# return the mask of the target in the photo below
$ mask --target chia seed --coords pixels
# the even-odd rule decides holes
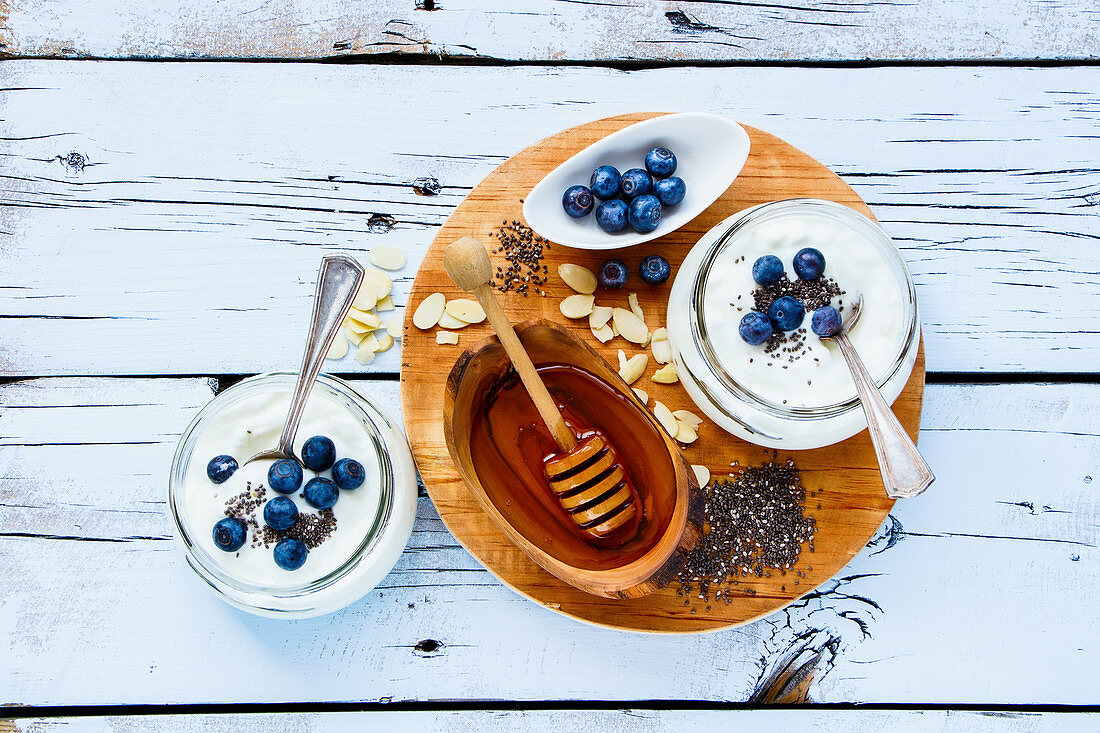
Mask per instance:
[[[332,510],[322,510],[316,514],[301,512],[295,524],[286,530],[276,530],[260,522],[259,516],[262,516],[262,508],[266,502],[267,489],[261,485],[254,487],[247,481],[245,490],[225,502],[225,515],[243,521],[251,537],[251,547],[270,547],[287,537],[300,540],[310,549],[314,549],[328,539],[336,529],[337,522]]]
[[[846,294],[833,279],[824,276],[809,281],[798,279],[791,282],[784,273],[777,282],[771,285],[759,287],[752,292],[754,303],[753,310],[766,314],[774,301],[783,296],[792,296],[802,303],[808,317],[817,309],[832,303],[835,298],[838,302],[838,310],[843,311],[843,303],[842,296]],[[789,332],[776,330],[764,345],[764,352],[788,362],[793,362],[802,356],[808,331],[805,327]]]
[[[498,267],[494,277],[497,289],[501,292],[513,291],[526,297],[532,287],[535,294],[545,296],[542,286],[547,282],[547,267],[541,264],[545,251],[550,248],[550,242],[539,236],[531,229],[517,220],[507,221],[506,219],[493,235],[500,242],[500,246],[492,250],[493,255],[499,253],[504,255],[508,263],[506,268]]]

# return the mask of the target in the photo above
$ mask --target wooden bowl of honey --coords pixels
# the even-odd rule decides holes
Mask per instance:
[[[581,530],[553,492],[543,469],[543,460],[557,448],[496,337],[487,339],[461,354],[449,375],[445,389],[444,432],[450,455],[471,494],[494,522],[532,561],[563,581],[594,595],[612,598],[630,598],[645,595],[665,586],[677,575],[700,534],[703,522],[703,497],[693,473],[676,444],[617,373],[597,352],[568,330],[546,319],[521,323],[516,331],[567,423],[579,435],[598,430],[614,448],[638,495],[637,518],[622,533],[597,541]]]

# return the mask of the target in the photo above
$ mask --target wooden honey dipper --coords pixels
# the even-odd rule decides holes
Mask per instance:
[[[551,488],[561,505],[582,532],[593,540],[600,541],[633,523],[639,508],[638,496],[614,449],[599,431],[592,431],[578,438],[567,425],[496,297],[491,284],[492,266],[484,246],[472,237],[465,237],[448,246],[444,253],[444,268],[457,286],[475,295],[539,413],[560,451],[545,457],[543,467]]]

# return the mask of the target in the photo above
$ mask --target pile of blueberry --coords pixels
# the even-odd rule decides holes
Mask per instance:
[[[686,195],[686,185],[682,179],[673,175],[677,166],[676,156],[668,148],[658,147],[649,151],[644,160],[645,168],[632,168],[621,174],[615,167],[608,165],[599,166],[592,173],[589,186],[573,185],[564,192],[562,203],[565,213],[574,218],[582,218],[590,214],[595,207],[597,224],[607,233],[622,232],[628,225],[641,234],[655,230],[662,217],[662,206],[672,206],[681,202]],[[595,206],[597,197],[603,202]]]
[[[773,301],[766,314],[756,311],[749,312],[742,319],[739,326],[739,334],[744,341],[751,345],[761,345],[768,341],[775,331],[794,331],[802,325],[805,314],[804,306],[799,300],[789,295],[785,295]],[[795,254],[792,265],[798,278],[805,281],[817,280],[825,271],[825,258],[819,250],[807,246]],[[766,255],[757,259],[752,268],[752,276],[757,283],[764,287],[774,286],[785,276],[783,262],[775,255]],[[841,327],[841,318],[836,308],[827,305],[815,310],[811,320],[811,327],[814,333],[821,337],[833,336]]]
[[[332,440],[324,436],[313,436],[304,443],[301,453],[303,467],[318,473],[331,468],[331,479],[319,476],[309,479],[302,490],[302,498],[317,510],[331,509],[338,500],[340,490],[353,490],[359,488],[365,480],[365,470],[361,463],[351,458],[336,459],[336,449]],[[274,462],[268,470],[268,488],[282,495],[273,498],[264,505],[263,518],[266,525],[277,531],[289,530],[298,522],[299,514],[297,506],[288,496],[302,488],[304,474],[302,465],[291,459],[281,459]],[[247,532],[245,522],[235,517],[227,517],[214,524],[213,539],[218,548],[227,552],[235,552],[245,543]],[[285,537],[276,544],[273,554],[276,563],[285,570],[296,570],[304,564],[309,550],[301,539]],[[227,480],[238,468],[237,460],[227,455],[220,455],[211,460],[207,469],[208,477],[215,483],[220,484]]]

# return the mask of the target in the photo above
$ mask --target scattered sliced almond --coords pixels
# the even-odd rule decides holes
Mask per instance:
[[[605,324],[597,328],[591,329],[594,336],[602,343],[606,343],[616,336],[613,327],[609,324]]]
[[[364,276],[363,285],[369,287],[377,299],[381,299],[389,295],[392,290],[392,278],[387,274],[379,270],[368,268],[364,272]]]
[[[376,266],[386,270],[398,270],[404,267],[406,263],[406,255],[402,250],[389,246],[381,245],[371,249],[368,255],[370,262]]]
[[[617,354],[618,360],[619,369],[622,370],[625,366],[627,362],[627,357],[625,353],[622,349],[619,349]]]
[[[483,309],[478,301],[470,299],[454,299],[446,303],[445,312],[454,318],[468,324],[475,324],[483,322],[486,317]]]
[[[357,361],[364,365],[369,364],[375,359],[375,353],[372,349],[361,346],[356,353],[355,357]]]
[[[394,343],[394,339],[387,331],[380,331],[376,337],[377,348],[376,349],[376,353],[381,353],[390,349]]]
[[[593,272],[582,266],[569,263],[565,263],[558,267],[558,273],[561,278],[567,285],[578,293],[583,294],[593,294],[597,285],[597,278]]]
[[[593,305],[592,311],[589,315],[589,322],[590,328],[594,330],[606,325],[611,318],[613,313],[613,307]]]
[[[704,420],[687,410],[677,410],[672,412],[677,421],[689,424],[690,425],[697,430]]]
[[[654,416],[669,435],[675,437],[679,430],[679,425],[673,416],[669,408],[659,401],[655,400],[653,410]]]
[[[360,350],[366,349],[376,354],[379,350],[379,342],[376,336],[373,333],[366,336],[359,346]]]
[[[648,404],[649,400],[649,396],[646,391],[639,388],[633,388],[634,392],[638,398],[644,405]]]
[[[649,338],[649,332],[643,320],[630,310],[619,308],[614,308],[612,321],[617,332],[628,341],[640,345],[645,345]]]
[[[706,466],[694,464],[690,466],[694,474],[701,489],[710,483],[711,475],[710,471]]]
[[[332,359],[337,360],[343,358],[348,353],[349,347],[349,343],[347,339],[338,334],[335,340],[330,347],[326,356],[326,359]]]
[[[386,321],[386,331],[395,339],[400,340],[402,337],[402,320],[400,314],[395,314]]]
[[[351,343],[357,346],[363,341],[370,332],[369,330],[360,332],[353,331],[347,324],[345,327],[345,335]]]
[[[667,328],[662,327],[657,329],[653,332],[650,345],[655,361],[661,364],[667,364],[672,360],[671,347],[668,338],[668,333]]]
[[[435,326],[444,312],[446,301],[446,297],[442,292],[437,292],[425,297],[418,306],[413,316],[413,324],[418,328],[422,330],[427,330]]]
[[[353,306],[362,311],[369,311],[376,307],[377,299],[375,292],[368,282],[364,279],[359,288],[353,302]]]
[[[372,329],[349,318],[344,321],[343,325],[348,332],[360,338],[371,331]]]
[[[454,330],[458,330],[464,328],[469,324],[452,316],[445,311],[440,317],[437,325],[441,328]]]
[[[678,382],[678,377],[674,363],[669,363],[657,370],[651,378],[653,382],[664,384],[672,384]]]
[[[594,304],[594,297],[589,294],[575,294],[562,300],[559,306],[561,313],[568,318],[575,319],[588,316],[592,311]]]
[[[628,304],[631,311],[644,323],[645,319],[644,313],[640,307],[637,293],[630,293],[628,296]]]
[[[450,331],[438,331],[436,334],[436,338],[437,344],[444,345],[454,345],[458,344],[459,340],[458,334]]]
[[[677,431],[674,436],[677,441],[681,443],[688,444],[692,443],[698,438],[696,430],[686,423],[679,422],[681,423],[677,423]]]
[[[637,354],[629,358],[619,371],[619,375],[628,385],[632,384],[640,378],[644,373],[648,365],[648,356],[645,353]]]
[[[384,297],[377,300],[375,308],[378,312],[393,310],[395,309],[395,304],[393,303],[391,295],[387,295]]]
[[[380,328],[382,325],[382,320],[378,315],[372,312],[365,312],[352,308],[348,316],[351,321],[367,328],[372,329]]]

